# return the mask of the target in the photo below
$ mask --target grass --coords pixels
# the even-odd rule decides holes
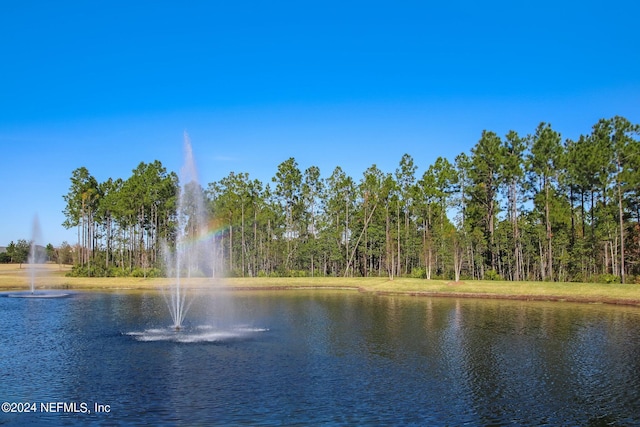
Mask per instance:
[[[625,304],[640,306],[640,285],[630,284],[602,284],[584,283],[481,281],[469,281],[458,283],[440,280],[429,280],[406,278],[397,278],[391,282],[387,277],[358,278],[315,277],[317,278],[231,278],[214,280],[205,278],[189,279],[182,279],[185,286],[194,287],[226,286],[232,289],[262,289],[266,290],[310,288],[356,289],[363,292],[370,292],[382,294],[403,294],[416,295],[514,299],[533,300],[549,300]],[[156,289],[170,286],[175,280],[166,278],[151,279],[126,277],[122,278],[65,277],[71,266],[46,265],[38,265],[35,283],[37,289],[83,289],[88,290],[111,289]],[[30,288],[30,278],[28,265],[0,264],[0,290],[25,290]]]

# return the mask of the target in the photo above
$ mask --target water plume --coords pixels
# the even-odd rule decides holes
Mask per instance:
[[[164,294],[173,322],[173,328],[177,330],[182,328],[184,319],[192,300],[187,298],[187,292],[183,282],[183,278],[200,277],[215,277],[215,236],[209,232],[209,222],[206,201],[203,189],[199,183],[197,170],[190,139],[185,130],[184,137],[184,164],[180,172],[180,184],[177,212],[177,224],[175,240],[175,248],[172,250],[165,246],[164,255],[168,276],[175,279],[168,293]]]

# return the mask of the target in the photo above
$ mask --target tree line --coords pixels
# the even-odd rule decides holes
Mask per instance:
[[[32,262],[31,258],[37,262],[49,262],[57,259],[59,252],[54,248],[52,244],[47,244],[46,246],[36,245],[34,246],[32,241],[28,241],[24,239],[18,239],[16,242],[11,241],[5,249],[0,254],[0,263],[15,263],[20,264],[20,268],[22,268],[22,264]]]
[[[382,171],[374,164],[356,178],[347,175],[339,165],[324,178],[316,165],[301,170],[294,157],[281,163],[268,184],[251,178],[247,172],[232,173],[200,190],[209,211],[209,237],[215,241],[215,259],[229,276],[406,276],[452,280],[481,279],[626,282],[640,277],[640,159],[639,126],[617,116],[599,120],[588,133],[575,140],[565,139],[549,123],[541,123],[531,134],[521,135],[512,130],[504,136],[485,130],[469,153],[461,153],[452,160],[440,157],[419,177],[413,156],[405,153],[394,172]],[[178,222],[178,199],[181,189],[178,176],[157,162],[139,164],[130,177],[98,183],[85,167],[73,171],[65,209],[65,228],[77,227],[78,237],[75,254],[76,273],[89,275],[162,274],[162,244],[175,245]]]

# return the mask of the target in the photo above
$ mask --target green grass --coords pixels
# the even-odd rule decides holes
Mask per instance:
[[[185,286],[199,288],[224,285],[232,289],[291,289],[314,288],[352,289],[367,292],[386,294],[399,294],[464,297],[501,298],[533,300],[560,300],[584,302],[594,302],[640,305],[640,285],[632,284],[608,284],[547,282],[469,281],[454,283],[448,281],[401,278],[390,280],[386,277],[362,278],[320,277],[308,278],[232,278],[213,280],[204,278],[192,279],[182,279]],[[41,266],[36,282],[37,289],[155,289],[171,286],[173,279],[163,278],[151,279],[126,277],[120,278],[65,277],[70,267],[60,267],[56,265]],[[26,266],[21,269],[16,265],[0,265],[0,289],[8,290],[29,289],[29,275]]]

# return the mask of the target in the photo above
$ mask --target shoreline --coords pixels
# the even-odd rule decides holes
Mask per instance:
[[[451,292],[429,291],[373,290],[361,287],[320,285],[309,286],[311,285],[249,286],[230,286],[221,284],[206,286],[185,285],[185,289],[193,291],[202,290],[224,292],[267,291],[271,292],[304,290],[351,291],[382,296],[403,296],[435,298],[454,298],[496,300],[522,301],[594,304],[599,304],[640,307],[640,298],[614,298],[602,296],[592,297],[546,294],[509,294],[478,292]],[[93,285],[89,286],[59,285],[61,286],[36,287],[35,292],[50,291],[72,291],[93,292],[116,291],[144,291],[161,292],[170,288],[170,286],[159,286]],[[29,287],[5,287],[0,284],[0,296],[6,293],[29,291]]]
[[[550,295],[527,295],[505,294],[475,293],[459,293],[425,292],[410,292],[402,294],[418,297],[464,298],[475,299],[487,299],[500,300],[523,301],[554,302],[563,302],[587,304],[596,304],[619,305],[640,307],[640,299],[609,298],[603,297],[594,298],[574,296]],[[395,294],[392,292],[377,292],[381,295],[390,295]]]
[[[378,295],[404,295],[417,297],[466,298],[506,300],[568,302],[595,304],[623,305],[640,307],[640,285],[632,284],[604,284],[582,283],[482,281],[468,281],[456,283],[444,280],[434,280],[403,278],[390,279],[386,277],[361,278],[325,277],[277,278],[181,278],[185,289],[203,289],[233,291],[249,291],[310,290],[347,290]],[[47,264],[39,269],[34,282],[36,290],[120,291],[133,290],[159,291],[171,287],[174,282],[172,278],[98,277],[65,277],[70,268]],[[24,267],[20,269],[15,265],[0,265],[0,294],[13,291],[24,291],[30,289],[30,272]]]

